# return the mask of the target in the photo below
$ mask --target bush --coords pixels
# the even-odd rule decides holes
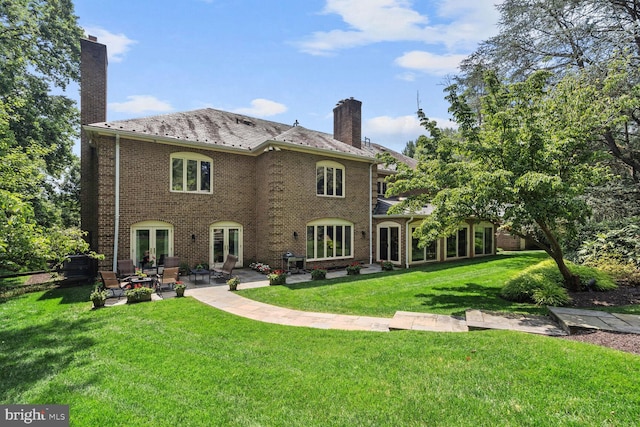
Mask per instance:
[[[559,285],[547,282],[542,284],[541,287],[533,291],[532,298],[536,305],[541,306],[563,306],[569,303],[571,299],[568,295],[567,290]]]
[[[518,302],[532,302],[539,305],[563,305],[569,302],[569,297],[564,286],[563,278],[554,260],[546,260],[524,270],[507,282],[501,291],[501,296],[508,300]],[[615,289],[616,285],[606,273],[587,266],[579,266],[567,261],[568,268],[575,274],[579,276],[583,286],[593,280],[591,289],[601,291]]]

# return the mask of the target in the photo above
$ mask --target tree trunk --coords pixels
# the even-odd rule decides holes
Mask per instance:
[[[564,261],[562,248],[555,236],[547,226],[542,221],[537,221],[538,224],[549,242],[549,246],[541,245],[556,263],[563,278],[565,286],[569,291],[577,291],[581,290],[581,284],[579,276],[572,274],[568,267],[566,265]]]

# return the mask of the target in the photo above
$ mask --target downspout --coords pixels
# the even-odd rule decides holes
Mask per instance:
[[[116,133],[115,148],[115,190],[114,231],[113,262],[113,271],[117,271],[118,250],[119,238],[119,226],[120,228],[119,219],[119,205],[120,207],[119,198],[120,164],[120,135]]]
[[[373,224],[373,217],[372,194],[372,167],[376,165],[375,163],[370,164],[369,175],[369,207],[369,265],[373,264],[373,228],[372,230]]]
[[[406,259],[405,264],[405,268],[409,269],[410,239],[410,225],[413,221],[415,216],[411,216],[409,220],[408,220],[406,224],[405,245],[406,246],[405,255]]]

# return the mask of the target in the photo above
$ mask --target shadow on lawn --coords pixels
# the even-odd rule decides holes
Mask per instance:
[[[422,300],[421,305],[446,310],[455,310],[457,307],[462,309],[454,312],[454,315],[463,315],[467,309],[476,309],[490,311],[504,311],[537,314],[545,313],[546,309],[528,304],[523,304],[511,302],[504,299],[499,295],[499,290],[493,290],[481,285],[474,283],[466,283],[465,285],[453,287],[434,287],[433,290],[440,293],[430,294],[421,293],[414,296]]]
[[[88,337],[86,333],[93,329],[96,320],[83,318],[75,320],[62,320],[55,318],[45,323],[40,323],[17,329],[8,328],[0,331],[0,398],[0,402],[7,403],[9,398],[30,389],[36,384],[44,379],[57,375],[72,363],[76,365],[90,363],[90,361],[83,361],[76,358],[76,353],[95,345],[95,340]]]

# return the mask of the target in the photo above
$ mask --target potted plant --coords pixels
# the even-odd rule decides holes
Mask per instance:
[[[185,292],[186,286],[182,281],[177,281],[174,286],[174,288],[177,297],[183,297]]]
[[[270,285],[282,285],[286,284],[287,273],[283,270],[279,269],[273,271],[267,275],[269,282]]]
[[[127,303],[134,303],[146,301],[151,301],[151,294],[153,293],[153,289],[145,286],[135,285],[135,287],[131,289],[126,290],[125,295],[127,298]]]
[[[381,270],[384,271],[392,271],[394,268],[394,266],[392,262],[388,261],[381,261]]]
[[[227,280],[227,282],[230,291],[236,291],[237,289],[237,287],[240,282],[240,280],[238,276],[234,276]]]
[[[360,274],[360,272],[361,266],[359,262],[353,262],[346,267],[347,273],[347,275],[356,275]]]
[[[107,299],[107,291],[105,290],[101,290],[97,286],[90,296],[90,299],[93,303],[93,307],[96,308],[104,307],[106,299]]]
[[[312,280],[322,280],[326,279],[327,270],[319,267],[314,267],[311,272],[311,276]]]

